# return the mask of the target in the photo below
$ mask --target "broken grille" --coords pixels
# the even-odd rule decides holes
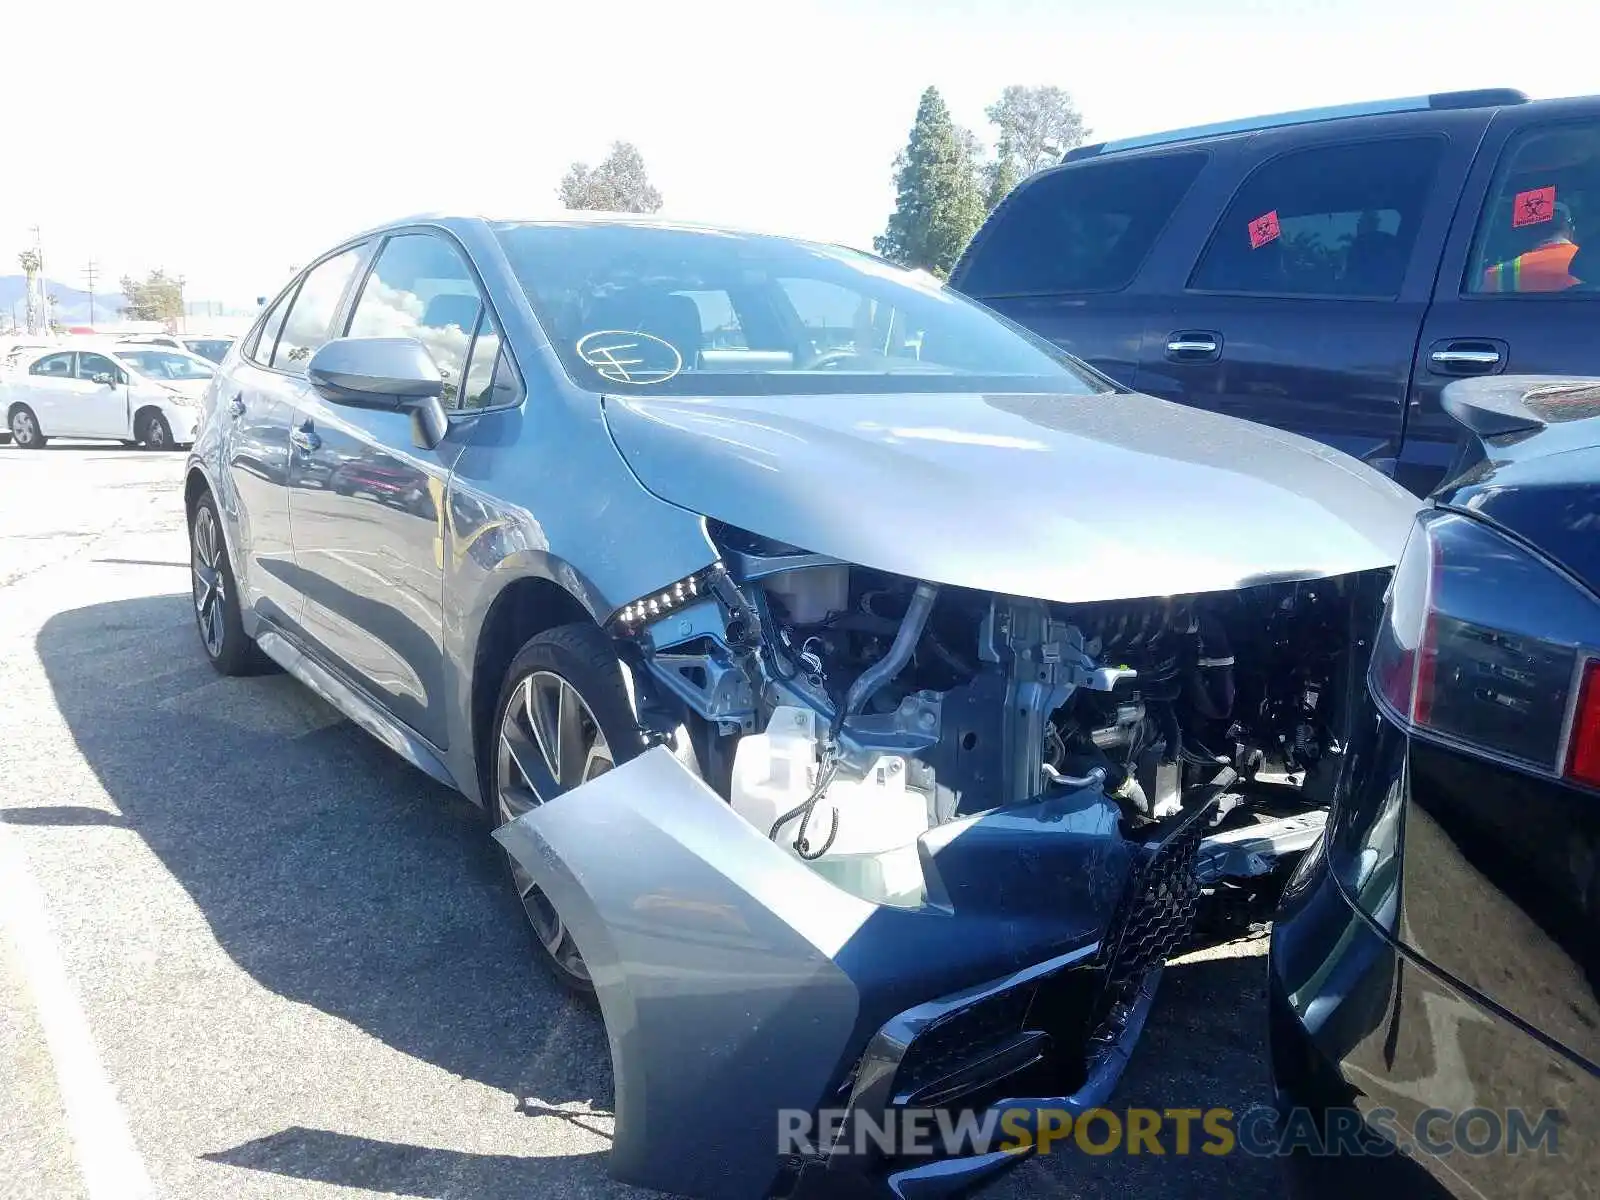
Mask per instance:
[[[1214,799],[1186,816],[1182,825],[1163,840],[1134,871],[1102,945],[1100,964],[1105,980],[1097,1040],[1116,1037],[1117,1014],[1132,1003],[1146,977],[1181,948],[1193,929],[1201,888],[1195,871],[1200,844],[1215,804]]]

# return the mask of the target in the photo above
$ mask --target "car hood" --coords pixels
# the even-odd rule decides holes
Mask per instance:
[[[153,392],[179,395],[198,399],[204,395],[211,382],[209,379],[181,380],[164,379],[160,380],[145,378],[146,389]]]
[[[1421,502],[1388,479],[1350,457],[1299,436],[1138,394],[916,394],[711,398],[605,398],[606,419],[616,445],[641,483],[659,497],[700,514],[840,560],[929,581],[1055,601],[1088,601],[1215,591],[1274,581],[1320,578],[1395,564]]]

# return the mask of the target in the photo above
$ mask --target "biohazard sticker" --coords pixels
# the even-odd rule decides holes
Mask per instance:
[[[1554,217],[1556,198],[1556,190],[1554,186],[1519,192],[1514,198],[1512,213],[1512,227],[1517,228],[1542,223],[1550,220]]]
[[[1249,225],[1249,235],[1252,249],[1258,249],[1280,237],[1279,217],[1275,209],[1251,221]]]

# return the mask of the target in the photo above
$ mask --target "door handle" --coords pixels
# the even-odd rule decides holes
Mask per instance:
[[[1430,356],[1430,360],[1434,365],[1450,369],[1459,370],[1465,368],[1491,368],[1499,364],[1502,356],[1497,349],[1476,349],[1446,348],[1433,351]]]
[[[1509,359],[1509,345],[1502,340],[1490,338],[1460,338],[1442,340],[1434,343],[1428,348],[1427,369],[1436,374],[1450,376],[1476,376],[1496,374],[1505,369]]]
[[[230,416],[235,419],[241,418],[246,413],[246,406],[243,400],[242,393],[234,396],[229,402],[227,406],[227,410]]]
[[[1171,333],[1166,343],[1166,356],[1170,359],[1180,361],[1211,361],[1219,358],[1222,345],[1221,335],[1210,331],[1185,330]]]
[[[314,451],[320,447],[322,443],[320,436],[316,433],[312,425],[309,421],[291,429],[289,439],[292,445],[297,449],[308,453]]]

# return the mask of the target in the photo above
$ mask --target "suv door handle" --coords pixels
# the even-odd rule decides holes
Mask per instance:
[[[1220,357],[1223,339],[1220,334],[1212,331],[1194,330],[1185,330],[1171,333],[1166,343],[1166,358],[1175,361],[1214,361]]]
[[[322,442],[320,437],[315,431],[312,422],[308,421],[291,429],[289,436],[290,443],[297,449],[306,452],[313,452],[321,446]]]
[[[1455,375],[1492,374],[1504,364],[1506,357],[1503,347],[1491,340],[1463,339],[1434,344],[1428,355],[1429,367],[1437,373]]]
[[[1457,349],[1433,351],[1430,361],[1442,366],[1491,366],[1499,363],[1501,357],[1498,351],[1488,350]]]
[[[227,406],[227,411],[232,418],[237,419],[243,416],[247,410],[243,400],[242,393],[234,396]]]

